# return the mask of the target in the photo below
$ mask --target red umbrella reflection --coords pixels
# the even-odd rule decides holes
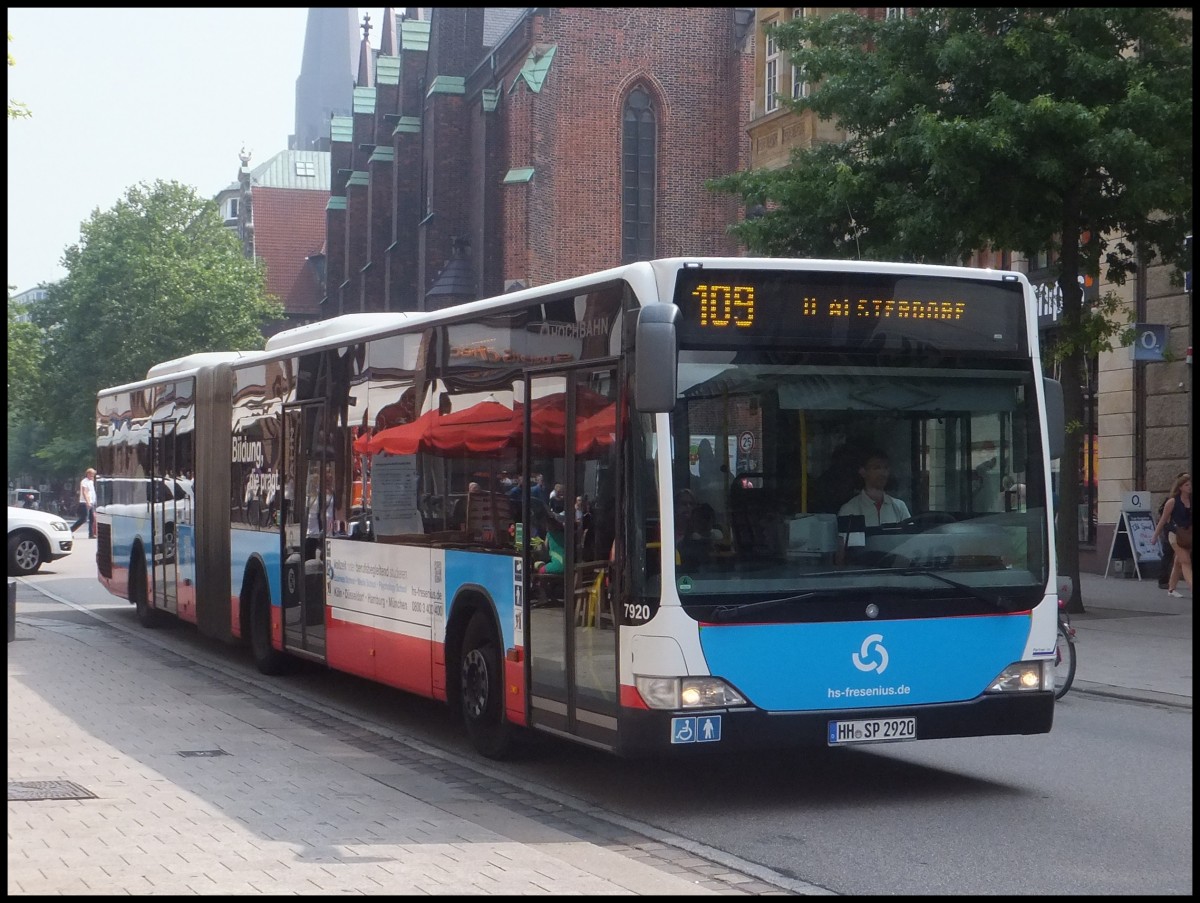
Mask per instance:
[[[616,440],[616,404],[614,403],[579,421],[576,426],[576,454],[582,456],[596,454],[605,450]]]
[[[436,420],[428,434],[427,445],[429,450],[440,454],[481,455],[497,454],[520,445],[522,436],[522,423],[511,408],[493,400],[485,400],[458,412],[443,415]]]
[[[366,452],[373,455],[382,452],[401,455],[414,454],[424,449],[422,445],[429,430],[438,416],[438,411],[431,410],[423,414],[414,421],[387,428],[369,437],[366,443]]]

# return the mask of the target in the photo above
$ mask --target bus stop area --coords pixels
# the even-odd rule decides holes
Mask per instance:
[[[8,645],[8,895],[125,893],[244,894],[288,893],[447,894],[823,894],[827,892],[645,825],[620,819],[541,787],[520,786],[498,776],[477,756],[439,750],[376,725],[357,726],[328,709],[234,680],[161,632],[118,627],[67,598],[69,580],[16,580],[16,624]],[[1072,617],[1080,639],[1077,681],[1060,706],[1080,693],[1192,708],[1192,598],[1171,599],[1153,580],[1083,575],[1086,613]]]

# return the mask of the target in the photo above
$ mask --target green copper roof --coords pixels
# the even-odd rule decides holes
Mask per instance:
[[[465,94],[465,78],[458,76],[453,76],[439,75],[433,79],[427,91],[427,97],[436,94]]]
[[[420,133],[421,129],[421,122],[419,117],[405,116],[400,116],[397,121],[392,134],[408,133],[413,134]]]
[[[556,45],[537,45],[530,52],[520,72],[514,80],[509,92],[515,91],[520,81],[524,80],[532,92],[539,93],[550,68],[551,63],[556,51]]]
[[[364,171],[354,171],[346,183],[347,188],[354,186],[369,186],[369,174]]]
[[[382,55],[377,58],[375,80],[377,85],[398,85],[400,80],[400,58]]]
[[[516,168],[509,170],[502,181],[502,184],[508,184],[528,182],[532,179],[535,171],[534,167],[527,167],[523,168]]]
[[[340,141],[348,142],[352,140],[353,136],[353,122],[352,117],[348,116],[335,115],[331,119],[331,141],[335,142]]]
[[[430,25],[428,21],[405,20],[400,25],[400,42],[401,50],[427,51],[429,47],[430,33]]]
[[[281,152],[262,164],[252,169],[249,174],[252,187],[281,188],[296,190],[310,190],[329,191],[331,184],[331,156],[329,152],[291,150]]]
[[[375,109],[376,93],[376,87],[355,87],[353,93],[353,113],[357,113],[373,114]]]
[[[369,159],[368,163],[383,162],[390,162],[394,160],[394,149],[390,147],[380,146],[376,146]]]
[[[333,210],[345,210],[347,206],[347,200],[345,196],[331,196],[327,203],[326,211]]]

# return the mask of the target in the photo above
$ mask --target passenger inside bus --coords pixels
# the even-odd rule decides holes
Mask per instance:
[[[680,562],[684,567],[692,569],[700,567],[711,559],[713,554],[728,547],[724,532],[717,526],[715,512],[712,506],[705,502],[701,502],[693,507],[685,525],[683,533],[677,544]]]

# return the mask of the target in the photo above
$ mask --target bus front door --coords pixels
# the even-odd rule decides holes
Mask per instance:
[[[615,367],[591,368],[532,375],[525,382],[527,442],[523,470],[530,488],[523,527],[527,550],[525,598],[532,724],[558,732],[568,733],[609,748],[616,746],[618,688],[616,627],[611,601],[614,567],[612,556],[619,507],[620,447],[617,436],[617,373]]]
[[[325,406],[323,401],[284,406],[283,423],[283,475],[285,486],[290,486],[292,498],[286,514],[281,520],[283,573],[282,590],[284,647],[291,651],[324,661],[326,651],[325,600],[325,543],[333,490],[332,460],[326,458],[325,425]]]

